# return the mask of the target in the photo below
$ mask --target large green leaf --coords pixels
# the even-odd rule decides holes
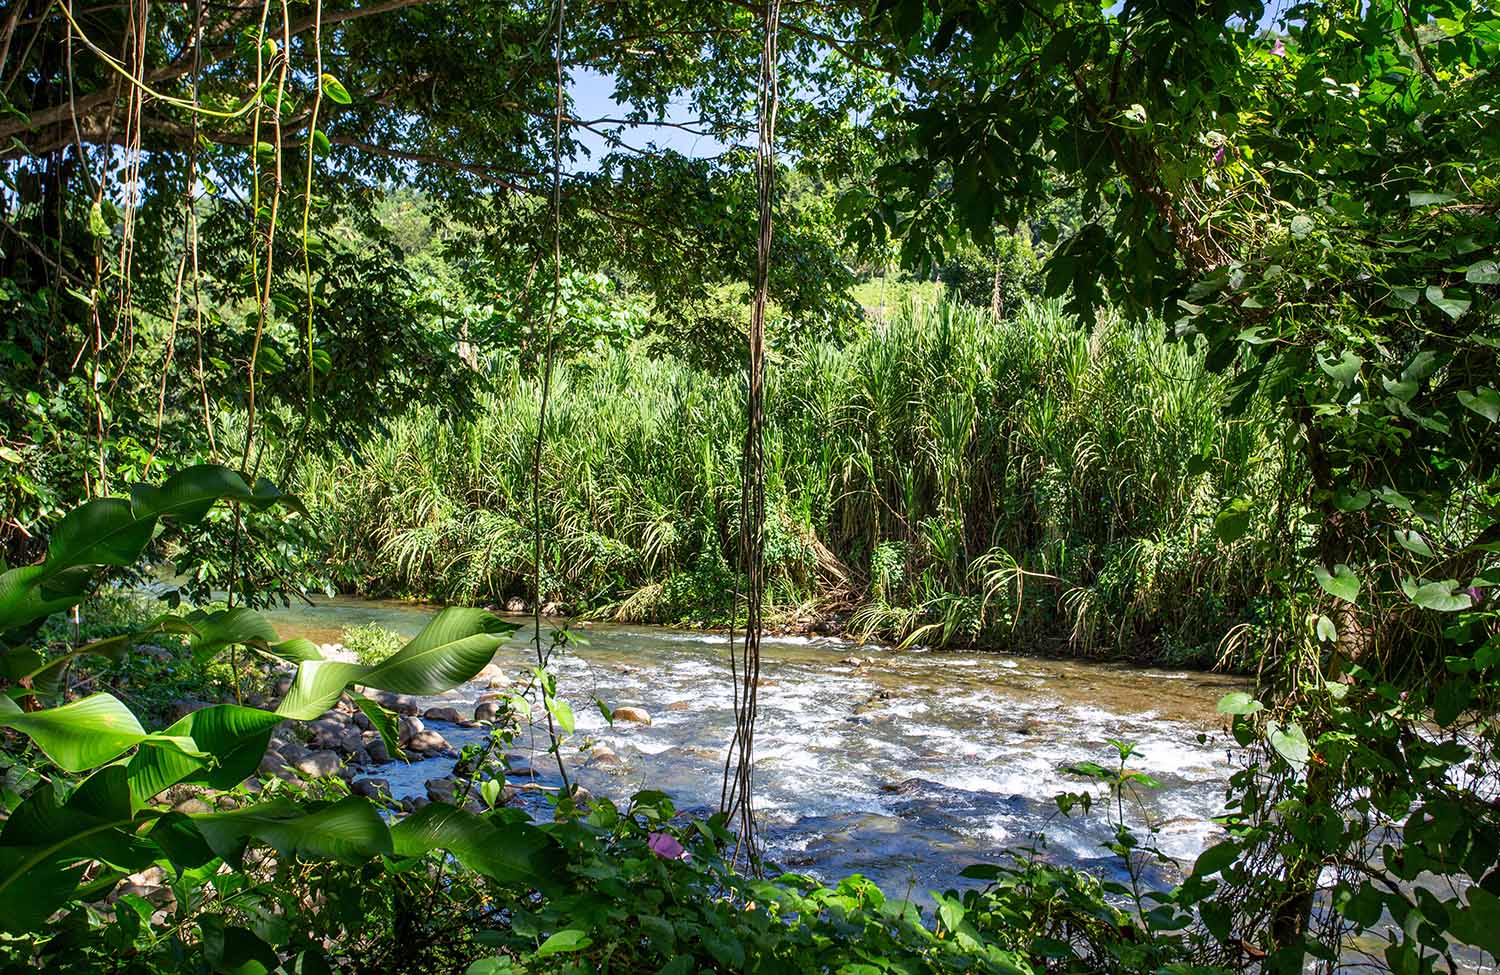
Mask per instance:
[[[92,587],[92,571],[86,567],[77,567],[47,577],[45,565],[32,565],[10,570],[0,575],[0,634],[31,624],[37,624],[53,613],[64,610],[82,601]]]
[[[215,503],[221,500],[252,501],[256,496],[241,474],[221,465],[204,464],[186,468],[171,475],[159,486],[138,484],[131,487],[131,508],[137,518],[146,519],[167,516],[188,524],[196,524],[204,518]]]
[[[274,848],[282,859],[330,859],[357,865],[375,856],[392,852],[391,832],[369,801],[359,797],[348,797],[336,803],[311,811],[285,799],[276,799],[240,810],[189,816],[192,823],[216,854],[236,863],[251,840],[262,842]]]
[[[502,883],[513,883],[545,889],[555,884],[559,875],[561,851],[545,832],[527,823],[499,823],[494,820],[445,803],[433,803],[396,822],[390,831],[395,853],[401,856],[420,856],[439,848],[450,852],[466,867]]]
[[[141,805],[175,783],[190,781],[221,789],[230,788],[255,773],[268,744],[271,731],[284,719],[281,715],[258,709],[228,704],[201,708],[185,716],[166,729],[163,735],[191,739],[200,751],[213,757],[211,762],[155,740],[146,740],[129,762],[129,779],[135,801]]]
[[[473,608],[450,607],[439,612],[412,641],[396,654],[369,670],[360,683],[385,690],[411,694],[434,694],[470,680],[491,660],[495,651],[518,626],[502,620],[487,611]]]
[[[359,664],[339,661],[313,660],[300,663],[291,687],[277,708],[277,713],[284,717],[299,720],[313,720],[336,704],[349,684],[362,680],[370,668]]]
[[[68,772],[79,772],[94,768],[117,757],[146,738],[147,734],[131,711],[119,700],[107,693],[99,693],[59,707],[30,712],[0,710],[0,727],[9,727],[30,737],[54,763]]]
[[[185,618],[195,629],[197,635],[189,642],[196,661],[203,662],[230,646],[250,646],[266,649],[279,638],[273,626],[257,611],[242,606],[210,613],[196,610]]]
[[[111,766],[86,779],[64,803],[59,803],[52,785],[46,782],[33,791],[0,828],[0,930],[18,932],[36,928],[69,899],[87,861],[99,860],[127,870],[143,868],[158,854],[135,834],[136,818],[122,766]]]
[[[137,519],[128,501],[116,497],[90,500],[67,513],[54,529],[49,544],[47,558],[43,565],[42,582],[67,569],[85,566],[129,566],[136,563],[150,540],[156,524],[154,519]]]
[[[1416,580],[1408,578],[1402,580],[1402,590],[1413,603],[1423,608],[1439,612],[1456,612],[1466,610],[1473,606],[1473,598],[1468,592],[1459,590],[1459,584],[1453,580],[1448,580],[1420,583]]]
[[[1276,722],[1271,722],[1268,726],[1268,739],[1274,750],[1294,768],[1299,772],[1305,768],[1311,756],[1310,746],[1305,734],[1295,721],[1284,726]]]

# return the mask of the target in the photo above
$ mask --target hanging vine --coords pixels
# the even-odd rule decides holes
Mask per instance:
[[[758,235],[748,347],[746,430],[742,455],[742,482],[739,529],[739,547],[746,584],[746,622],[743,647],[736,652],[734,631],[730,635],[730,654],[736,727],[726,762],[720,809],[739,825],[739,839],[731,861],[738,863],[742,854],[753,871],[760,872],[760,860],[753,802],[754,735],[758,704],[762,615],[764,592],[764,337],[771,255],[775,168],[775,127],[778,104],[778,40],[781,0],[769,0],[764,9],[764,33],[757,101],[758,137],[756,164],[758,199]]]
[[[531,476],[532,490],[533,542],[532,586],[533,594],[533,637],[538,681],[542,695],[551,751],[558,765],[564,795],[572,795],[572,788],[562,755],[554,712],[557,708],[554,679],[546,669],[549,655],[543,644],[542,627],[544,594],[542,586],[543,546],[541,476],[553,363],[554,335],[558,317],[562,274],[561,261],[561,186],[562,132],[565,104],[565,93],[562,55],[565,17],[565,0],[558,0],[554,36],[555,93],[550,199],[551,221],[551,245],[554,281],[545,328],[540,376],[537,426],[533,447]]]

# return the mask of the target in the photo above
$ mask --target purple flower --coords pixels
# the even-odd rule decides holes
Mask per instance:
[[[664,859],[672,860],[687,859],[689,855],[677,839],[666,833],[654,832],[649,834],[648,841],[648,847],[656,855]]]
[[[1213,156],[1213,162],[1215,166],[1222,166],[1224,162],[1226,154],[1226,150],[1224,146],[1220,145],[1215,152]]]
[[[1275,41],[1271,49],[1271,53],[1275,56],[1280,57],[1286,57],[1286,49],[1283,40],[1278,37]]]
[[[1483,603],[1485,599],[1485,592],[1480,588],[1476,586],[1472,586],[1465,590],[1471,599],[1472,605],[1477,607]]]

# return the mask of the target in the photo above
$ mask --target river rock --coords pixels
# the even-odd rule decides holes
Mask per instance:
[[[464,719],[460,712],[452,706],[429,707],[422,716],[425,721],[438,721],[456,724],[461,723]]]
[[[636,723],[648,726],[652,725],[652,719],[649,713],[641,708],[622,706],[613,709],[612,715],[615,722],[627,722]]]
[[[490,701],[486,701],[476,705],[474,712],[474,720],[477,722],[495,722],[498,717],[498,713],[499,709],[497,703]]]
[[[672,711],[686,711],[692,709],[692,703],[686,700],[682,700],[672,702],[667,705],[667,710]]]
[[[451,804],[455,802],[458,783],[451,777],[428,779],[424,784],[427,799],[432,802]]]
[[[336,774],[343,765],[339,755],[331,750],[318,750],[311,753],[300,761],[294,763],[294,767],[300,772],[309,777],[315,778],[328,776]]]
[[[513,614],[523,614],[527,612],[527,605],[523,598],[517,597],[512,597],[505,602],[505,612]]]
[[[278,751],[287,764],[294,765],[308,757],[313,752],[303,745],[294,741],[283,745]]]
[[[414,696],[382,691],[375,694],[374,699],[384,707],[401,715],[415,716],[421,712],[421,705]]]
[[[474,682],[493,688],[501,688],[509,686],[510,681],[499,666],[492,662],[484,666],[473,679]]]
[[[375,777],[355,779],[351,784],[351,791],[355,794],[374,800],[389,800],[391,796],[390,784],[387,779]]]
[[[362,711],[357,711],[351,718],[352,723],[358,728],[363,731],[368,731],[373,730],[373,723],[369,717]]]
[[[591,766],[605,768],[616,768],[625,764],[619,755],[607,747],[600,746],[593,749],[589,754],[588,763]]]
[[[405,748],[415,736],[426,730],[422,720],[413,716],[403,715],[398,722],[398,743]]]
[[[274,749],[266,752],[258,766],[258,774],[273,775],[287,766],[285,759]]]
[[[448,742],[440,733],[430,730],[424,730],[413,736],[406,747],[414,752],[430,754],[447,752],[452,750]]]
[[[370,763],[375,764],[386,764],[393,761],[385,742],[378,733],[371,732],[362,737],[362,747],[367,756]]]
[[[293,682],[293,677],[286,676],[279,679],[276,683],[274,689],[275,693],[278,698],[283,697],[289,692]]]

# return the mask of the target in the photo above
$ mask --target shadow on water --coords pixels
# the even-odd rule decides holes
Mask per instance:
[[[896,651],[825,638],[766,638],[757,744],[756,794],[769,856],[783,867],[829,879],[858,871],[896,894],[951,886],[963,865],[1000,859],[1007,848],[1031,846],[1045,832],[1045,858],[1113,873],[1118,867],[1100,847],[1108,832],[1102,816],[1058,817],[1052,797],[1084,786],[1058,769],[1086,758],[1109,764],[1112,737],[1139,743],[1130,765],[1163,783],[1126,813],[1134,823],[1156,823],[1160,848],[1185,865],[1213,840],[1225,782],[1230,774],[1229,743],[1216,721],[1214,702],[1241,682],[1218,675],[975,653]],[[601,624],[574,628],[589,642],[555,658],[561,695],[573,702],[578,731],[563,747],[570,771],[590,792],[620,800],[645,787],[666,791],[682,809],[708,814],[719,800],[724,751],[734,724],[723,635]],[[270,613],[281,635],[335,643],[344,628],[372,622],[414,636],[436,608],[412,604],[339,598]],[[371,769],[391,781],[396,797],[422,795],[425,780],[450,774],[451,758]],[[544,723],[524,731],[518,749],[532,761],[542,785],[557,784],[556,767],[545,756],[546,732]],[[532,665],[528,623],[494,658],[508,675],[523,682]],[[607,724],[589,698],[646,709],[651,725]],[[469,710],[490,688],[470,684],[430,702]],[[433,723],[457,747],[483,738],[483,730]],[[599,747],[616,756],[607,763],[588,758]],[[544,816],[547,804],[533,794],[525,800]]]

